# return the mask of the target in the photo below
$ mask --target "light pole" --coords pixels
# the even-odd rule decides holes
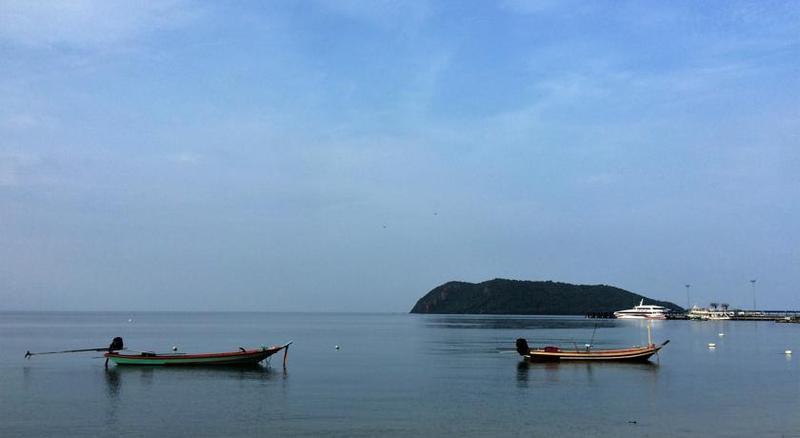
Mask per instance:
[[[750,281],[752,289],[753,301],[753,309],[755,312],[756,308],[756,287],[755,289],[757,279],[755,279],[750,280]]]
[[[691,305],[690,302],[690,290],[689,292],[691,285],[689,284],[687,284],[685,285],[687,297],[687,309],[688,311]]]

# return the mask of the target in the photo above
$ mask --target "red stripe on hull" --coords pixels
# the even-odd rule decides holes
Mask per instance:
[[[660,347],[653,348],[614,350],[598,350],[586,352],[567,351],[553,352],[546,352],[542,350],[530,350],[529,354],[524,357],[531,361],[557,361],[561,360],[582,361],[647,361],[653,355],[659,351]]]

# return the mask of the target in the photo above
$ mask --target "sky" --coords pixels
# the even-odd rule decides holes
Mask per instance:
[[[236,2],[28,1],[0,0],[0,310],[201,310],[405,312],[431,288],[451,280],[477,282],[497,278],[607,284],[686,306],[689,283],[692,303],[725,302],[739,308],[752,308],[754,278],[758,308],[800,310],[800,3],[773,1],[414,1],[372,0]]]

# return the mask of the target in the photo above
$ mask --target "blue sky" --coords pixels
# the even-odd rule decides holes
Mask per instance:
[[[0,309],[274,310],[279,311],[407,311],[426,291],[448,280],[481,281],[497,277],[612,285],[686,305],[684,283],[692,284],[693,303],[726,302],[739,307],[751,307],[750,279],[756,278],[759,308],[800,308],[800,4],[796,2],[593,2],[565,1],[435,2],[417,1],[97,2],[0,1]]]

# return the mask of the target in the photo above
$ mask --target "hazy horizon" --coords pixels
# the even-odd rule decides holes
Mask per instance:
[[[278,310],[220,309],[188,309],[184,308],[164,309],[131,308],[125,309],[96,307],[89,309],[71,308],[65,309],[43,308],[36,309],[12,308],[0,308],[0,312],[8,312],[13,313],[18,312],[29,313],[43,312],[47,313],[51,312],[56,313],[60,312],[77,313],[117,313],[133,315],[137,313],[257,313],[266,313],[327,314],[406,314],[411,313],[411,309],[416,302],[436,287],[422,294],[410,305],[408,309],[396,311],[386,310]],[[642,294],[647,299],[658,301],[667,301],[685,308],[687,303],[681,303]],[[798,308],[766,308],[759,306],[759,310],[783,310],[800,311]],[[505,280],[544,282],[549,281],[560,283],[568,283],[555,280],[538,280],[504,279]],[[707,307],[709,303],[728,304],[723,301],[710,301],[706,303],[698,303],[693,300],[694,304]],[[519,314],[510,313],[506,314],[494,314],[495,317],[505,315],[512,316],[537,316],[533,314]],[[613,285],[599,284],[576,284],[580,286],[607,286],[618,287]],[[752,308],[746,306],[732,307],[730,309],[742,309],[746,310]],[[502,278],[495,278],[484,281],[496,280]],[[635,290],[627,292],[637,293]]]
[[[739,308],[752,308],[751,280],[755,278],[759,309],[800,309],[800,2],[598,2],[514,0],[495,2],[312,0],[300,2],[37,2],[5,0],[0,9],[0,310],[202,310],[407,312],[427,291],[450,280],[477,282],[498,278],[610,285],[685,307],[687,283],[695,305],[722,301]]]

